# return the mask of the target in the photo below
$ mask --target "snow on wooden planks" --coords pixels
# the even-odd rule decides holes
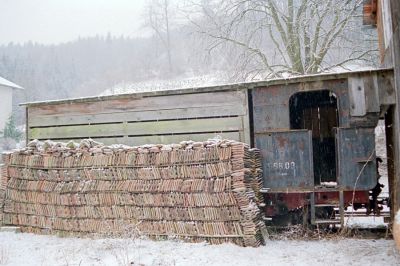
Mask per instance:
[[[170,145],[147,145],[136,147],[129,147],[121,145],[105,146],[90,140],[84,140],[78,145],[74,143],[32,142],[26,149],[5,156],[6,193],[4,200],[4,224],[21,226],[24,231],[35,232],[54,232],[111,234],[122,235],[133,225],[143,234],[152,237],[177,237],[196,242],[205,240],[211,243],[231,242],[246,246],[257,246],[263,243],[261,232],[264,226],[257,204],[260,200],[258,192],[261,187],[260,153],[244,144],[236,141],[211,140],[204,142],[187,141]]]

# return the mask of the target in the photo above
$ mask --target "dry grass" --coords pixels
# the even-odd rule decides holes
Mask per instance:
[[[272,227],[268,227],[268,235],[270,240],[323,240],[321,239],[330,240],[341,240],[346,238],[369,239],[391,239],[392,237],[389,229],[384,230],[386,231],[372,229],[370,230],[360,230],[353,228],[345,227],[341,229],[340,228],[320,227],[305,227],[302,225],[292,225],[292,226],[276,228]]]
[[[143,237],[138,227],[138,223],[132,223],[123,227],[123,231],[116,234],[114,233],[110,233],[115,237],[122,238],[122,241],[114,242],[111,248],[111,251],[118,265],[122,266],[137,265],[141,266],[145,265],[140,262],[140,254],[141,250],[140,246],[140,242]],[[136,251],[137,258],[135,262],[134,256]]]

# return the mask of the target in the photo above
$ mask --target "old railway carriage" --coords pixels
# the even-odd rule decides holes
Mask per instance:
[[[309,217],[312,223],[332,223],[338,220],[325,220],[331,217],[335,206],[341,210],[341,222],[343,222],[343,208],[353,202],[355,206],[367,206],[371,204],[368,193],[377,183],[377,169],[375,157],[374,129],[387,108],[394,103],[393,74],[391,70],[374,70],[347,73],[316,75],[222,86],[151,92],[44,102],[26,103],[27,125],[27,139],[77,140],[90,137],[107,144],[118,143],[137,145],[149,143],[171,143],[186,140],[204,140],[215,136],[242,141],[260,149],[263,157],[263,165],[265,205],[265,216],[276,222],[299,222],[299,217]],[[300,215],[307,209],[310,215]]]

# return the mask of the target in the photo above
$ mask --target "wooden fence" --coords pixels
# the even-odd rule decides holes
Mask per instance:
[[[72,140],[78,141],[89,137],[107,144],[120,143],[130,145],[140,145],[150,143],[177,143],[184,140],[204,141],[215,136],[250,143],[247,91],[241,91],[227,91],[179,94],[173,95],[141,96],[137,94],[99,99],[93,98],[84,101],[74,100],[29,105],[27,107],[27,134],[28,140],[38,139],[43,140],[49,139],[61,141]]]

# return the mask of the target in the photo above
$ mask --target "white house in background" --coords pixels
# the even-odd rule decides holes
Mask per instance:
[[[14,89],[23,89],[21,86],[17,85],[12,82],[0,77],[0,130],[1,132],[4,128],[4,127],[12,112],[12,94]]]

